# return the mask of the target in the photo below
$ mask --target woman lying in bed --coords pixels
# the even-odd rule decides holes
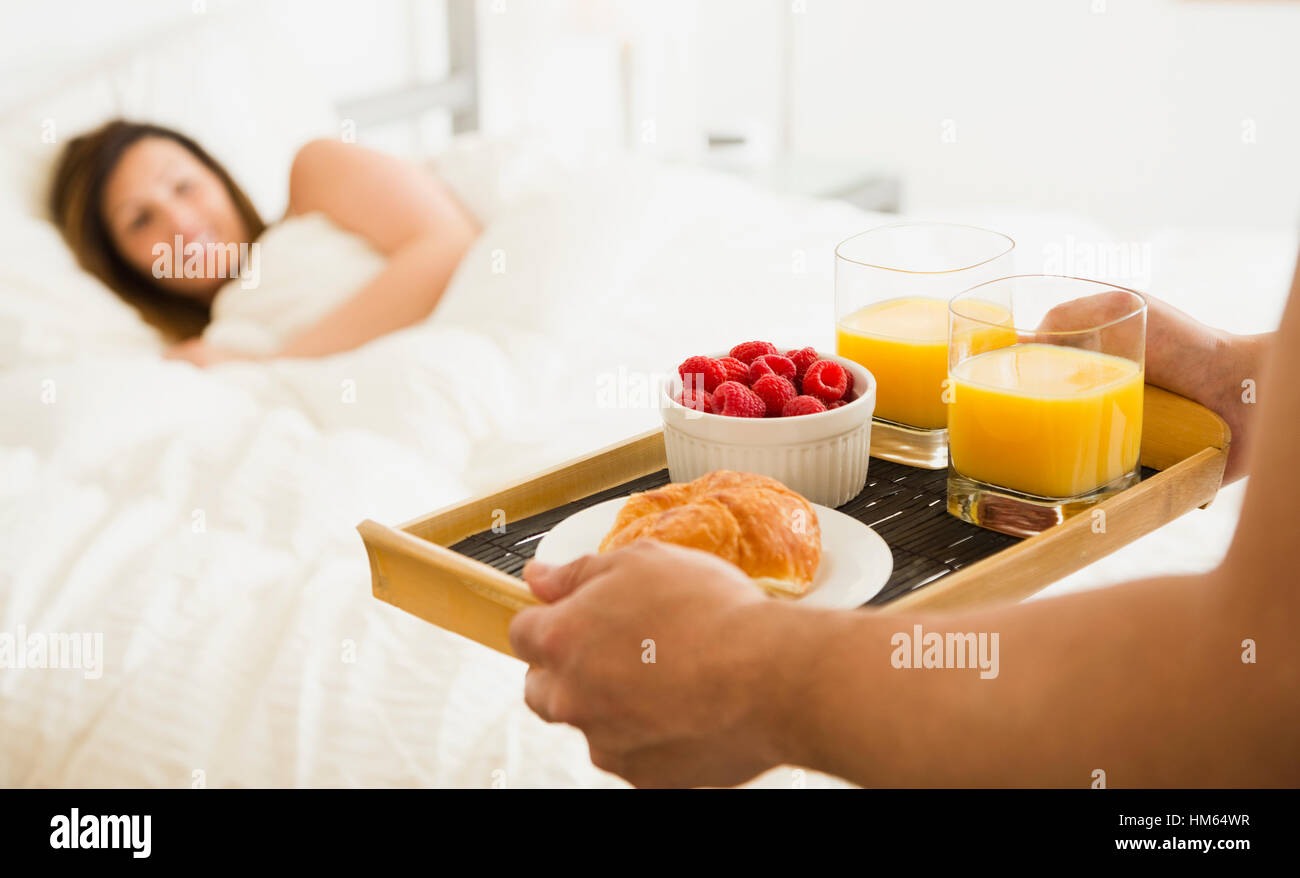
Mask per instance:
[[[82,266],[122,296],[174,342],[166,355],[202,366],[253,355],[218,348],[198,336],[209,322],[217,295],[239,287],[239,254],[269,230],[249,200],[226,171],[195,142],[167,128],[117,120],[69,142],[57,166],[51,198],[52,215]],[[277,342],[269,356],[312,357],[348,350],[426,317],[436,305],[456,267],[477,236],[478,225],[436,177],[402,160],[346,143],[318,139],[302,147],[291,166],[286,224],[311,214],[324,214],[333,233],[359,236],[384,258],[382,268],[354,290],[343,290],[337,305]],[[204,259],[202,272],[170,272],[170,255],[178,241],[184,254],[189,244],[232,256],[220,273],[209,270],[221,262]],[[328,260],[334,241],[317,241],[319,257]]]

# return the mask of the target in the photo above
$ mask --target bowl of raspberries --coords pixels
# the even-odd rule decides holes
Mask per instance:
[[[875,378],[857,362],[809,348],[780,348],[767,341],[746,341],[725,352],[689,356],[678,365],[677,376],[666,385],[661,403],[669,470],[672,481],[689,481],[720,468],[772,476],[814,503],[834,507],[853,499],[865,485],[870,446],[870,430],[876,395]]]

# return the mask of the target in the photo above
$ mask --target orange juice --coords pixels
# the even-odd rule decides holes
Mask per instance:
[[[948,414],[943,395],[945,381],[948,377],[948,302],[916,295],[886,300],[870,305],[841,318],[837,326],[837,353],[859,363],[872,372],[878,382],[875,417],[925,429],[941,429],[947,425]],[[975,350],[986,350],[1015,343],[1016,338],[1007,309],[991,302],[969,301],[962,305],[964,314],[993,323],[1005,323],[1008,327],[984,327],[971,331],[977,334]]]
[[[1087,493],[1130,473],[1137,464],[1141,437],[1144,373],[1136,361],[1097,352],[1043,344],[1019,344],[970,357],[953,370],[953,396],[949,411],[949,447],[954,467],[963,476],[1042,497],[1065,498]]]

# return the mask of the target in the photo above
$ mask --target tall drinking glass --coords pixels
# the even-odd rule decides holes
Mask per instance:
[[[948,512],[989,529],[1024,536],[1035,534],[1139,481],[1144,389],[1146,302],[1139,293],[1102,282],[1061,276],[1029,275],[998,279],[967,290],[950,301],[950,370]],[[993,349],[978,341],[1006,323],[988,324],[989,307],[1010,313],[1014,335]]]
[[[918,467],[942,470],[948,463],[947,408],[943,396],[948,375],[948,301],[958,293],[983,282],[1008,274],[1014,242],[1004,234],[965,225],[931,222],[893,224],[867,231],[841,242],[836,249],[836,289],[837,353],[865,366],[877,379],[877,396],[872,433],[872,455]],[[977,333],[990,348],[1002,343],[1006,327]],[[1006,315],[991,309],[984,314],[994,324]]]

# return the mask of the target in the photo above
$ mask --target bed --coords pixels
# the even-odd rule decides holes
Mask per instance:
[[[177,119],[174,93],[149,94],[150,70],[176,69],[176,54],[223,47],[219,20],[128,63],[65,85],[0,118],[5,131],[0,216],[0,632],[88,632],[102,635],[103,663],[96,676],[80,669],[0,669],[0,786],[622,786],[590,764],[583,736],[568,727],[546,725],[522,701],[524,665],[423,623],[371,598],[367,558],[355,530],[358,520],[399,522],[654,426],[659,417],[645,389],[652,377],[719,339],[768,336],[831,347],[832,253],[835,242],[888,219],[841,203],[783,198],[718,173],[627,157],[560,154],[529,138],[491,138],[466,132],[429,162],[479,216],[485,228],[431,319],[344,355],[202,369],[158,358],[163,341],[92,278],[78,270],[39,206],[39,185],[51,149],[32,145],[43,112],[71,132],[122,109],[198,130],[200,142],[211,142],[269,216],[284,186],[293,145],[336,129],[337,114],[297,84],[291,88],[296,111],[277,115],[277,96],[250,85],[248,110],[264,131],[256,161],[215,130],[205,141],[201,119]],[[1170,230],[1155,237],[1153,290],[1207,319],[1247,332],[1267,328],[1276,320],[1296,244],[1290,230],[1213,235],[1220,264],[1197,257],[1211,233]],[[1051,591],[1102,585],[1152,569],[1212,567],[1226,546],[1240,492],[1224,491],[1212,509],[1193,514],[1060,584]],[[1074,217],[1014,216],[976,210],[949,214],[1003,228],[1038,255],[1051,241],[1107,239],[1107,232]],[[1254,290],[1228,310],[1221,293],[1227,282]],[[789,769],[777,769],[756,782],[791,786]],[[800,785],[834,784],[833,778],[799,776]]]

